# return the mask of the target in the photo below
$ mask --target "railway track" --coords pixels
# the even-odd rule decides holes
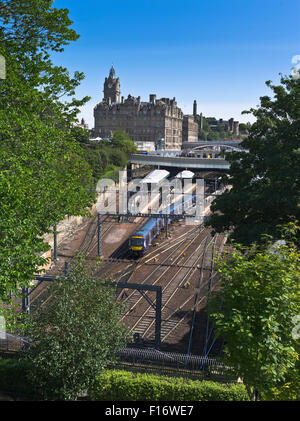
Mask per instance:
[[[135,268],[121,275],[118,279],[124,281],[123,277],[127,275],[126,282],[130,282],[133,278],[137,276],[137,270],[141,268],[143,265],[147,265],[151,261],[159,258],[161,259],[156,268],[152,271],[150,266],[150,274],[143,276],[143,279],[138,283],[147,284],[148,280],[152,284],[156,284],[182,257],[188,248],[193,245],[197,238],[205,231],[203,227],[199,233],[199,228],[190,231],[184,235],[180,239],[161,251],[156,250],[140,259]],[[141,299],[138,292],[134,291],[126,298],[124,302],[129,304],[131,310],[139,303]],[[159,275],[153,280],[155,274]]]
[[[178,318],[177,323],[173,320],[173,325],[165,335],[162,331],[162,343],[164,342],[172,336],[175,338],[179,329],[183,330],[184,324],[189,330],[189,339],[186,351],[187,355],[193,354],[196,355],[204,355],[207,357],[215,344],[214,340],[209,343],[210,338],[214,327],[212,325],[208,336],[208,324],[209,322],[207,314],[205,314],[205,320],[201,320],[201,311],[205,306],[209,295],[214,291],[218,284],[218,274],[214,270],[214,265],[216,252],[222,253],[224,245],[226,240],[219,235],[216,235],[211,243],[209,243],[203,256],[203,262],[201,266],[201,270],[198,284],[195,290],[195,293],[190,295],[186,299],[165,322],[170,324],[172,317],[177,315],[181,310],[187,309],[183,313],[182,317]],[[210,268],[204,275],[205,263],[206,259],[210,259]],[[215,350],[214,354],[218,356],[222,349],[219,345],[219,348]],[[204,346],[199,346],[199,342],[204,342]],[[194,305],[189,304],[194,299]],[[211,258],[209,251],[211,247]],[[199,341],[200,337],[204,340]],[[205,326],[205,322],[206,320],[206,329]]]
[[[199,308],[204,306],[209,292],[210,293],[214,290],[217,279],[213,264],[213,260],[217,248],[220,250],[220,246],[217,246],[219,235],[212,237],[206,230],[206,237],[202,237],[200,243],[194,248],[193,253],[185,259],[185,265],[178,269],[175,275],[168,273],[167,281],[160,275],[150,284],[162,284],[162,308],[161,341],[163,343],[174,339],[185,330],[189,330],[189,323]],[[130,310],[124,314],[123,319],[130,318],[135,318],[134,323],[129,323],[132,332],[139,333],[140,337],[149,345],[153,344],[155,335],[155,310],[149,305],[145,307],[145,300],[142,301],[142,297],[138,296],[138,292],[133,292],[124,301],[130,304]],[[196,286],[194,292],[188,294],[189,288],[185,288],[188,284]],[[134,310],[139,307],[139,315],[134,317]],[[206,265],[206,260],[210,260],[210,265]],[[179,304],[178,296],[183,297]],[[164,270],[165,275],[171,267]],[[195,325],[195,321],[192,328],[190,328],[193,332]],[[193,335],[189,332],[191,339],[192,342]],[[194,277],[198,277],[198,282]]]
[[[192,267],[188,269],[184,268],[180,270],[173,276],[169,276],[169,281],[168,281],[162,285],[163,289],[163,305],[162,310],[166,310],[165,309],[176,292],[188,282],[187,278],[197,270],[197,265],[201,257],[201,248],[202,248],[206,238],[204,228],[199,235],[201,236],[200,244],[194,249],[192,253],[187,259],[187,263],[193,263]],[[153,326],[153,316],[152,309],[148,307],[148,308],[134,325],[133,328],[137,329],[138,323],[141,327],[142,332],[139,332],[143,338],[152,324]],[[164,269],[162,273],[156,278],[152,284],[156,284],[160,281],[162,277],[166,278],[172,266],[171,266]],[[146,318],[152,318],[151,323],[148,323],[147,329],[144,328],[142,320]],[[194,242],[199,238],[195,237],[191,243],[186,245],[182,251],[186,251],[188,247],[193,246]],[[141,298],[135,301],[135,302],[131,308],[131,312],[134,307],[135,307],[141,302]],[[175,264],[177,259],[182,258],[182,253],[177,255],[175,259]],[[178,251],[176,248],[171,255]],[[164,313],[162,317],[164,320]],[[135,294],[131,294],[132,297]]]
[[[176,237],[176,239],[169,240],[165,240],[160,246],[149,252],[144,256],[137,260],[136,262],[129,265],[124,269],[116,273],[118,280],[129,282],[133,278],[135,271],[143,265],[155,265],[162,266],[166,263],[155,263],[158,258],[171,249],[171,256],[173,252],[172,249],[177,246],[180,246],[191,238],[191,237],[199,232],[199,227],[192,229],[185,233],[180,236]],[[177,247],[176,251],[179,249]],[[124,278],[127,276],[126,280]],[[128,270],[126,269],[131,268]]]
[[[162,292],[163,296],[162,303],[162,319],[161,334],[163,338],[167,336],[171,325],[173,327],[177,322],[177,320],[168,319],[168,314],[174,309],[169,304],[176,293],[180,293],[180,289],[185,286],[185,285],[198,269],[196,265],[188,269],[182,268],[176,275],[176,279],[169,279],[163,287]],[[135,329],[143,338],[147,336],[151,340],[154,336],[155,313],[153,309],[149,307],[145,314],[136,322],[132,329]],[[206,240],[204,238],[197,247],[192,255],[187,259],[187,263],[191,262],[195,265],[201,260],[201,251]],[[150,316],[151,322],[147,324],[142,323],[144,316]],[[140,333],[136,328],[141,329]]]
[[[192,239],[189,235],[188,237],[178,244],[176,248],[171,250],[171,253],[166,256],[162,261],[158,263],[157,268],[150,272],[150,274],[140,283],[146,283],[149,279],[153,277],[153,274],[158,273],[158,277],[151,283],[156,284],[163,276],[167,275],[170,270],[177,266],[178,261],[183,258],[184,253],[186,253],[187,249],[193,245],[196,240],[197,240],[198,236],[193,236]],[[149,259],[145,260],[145,264],[149,264]],[[205,230],[203,229],[198,235],[200,235]],[[152,259],[156,258],[154,255]],[[132,273],[131,277],[134,275]],[[155,255],[158,256],[159,254]]]
[[[191,318],[199,306],[204,304],[204,298],[203,294],[195,300],[195,292],[189,286],[195,287],[196,278],[201,270],[201,285],[198,289],[204,291],[206,295],[214,289],[213,265],[204,265],[205,260],[204,256],[211,250],[218,237],[211,238],[210,229],[197,226],[191,228],[174,239],[166,238],[154,249],[150,250],[142,257],[134,261],[118,259],[112,264],[113,259],[107,259],[97,276],[106,275],[106,270],[113,267],[112,275],[116,281],[137,282],[143,284],[161,285],[163,293],[161,335],[161,344],[173,341],[181,334],[182,330],[187,330]],[[127,305],[128,309],[121,318],[133,332],[139,333],[145,342],[150,345],[154,343],[155,317],[155,312],[152,306],[145,306],[145,301],[138,291],[122,290],[117,297]],[[97,245],[97,218],[94,218],[88,229],[78,251],[89,255]],[[35,306],[40,305],[45,306],[51,298],[46,288],[37,289],[31,299],[31,303]],[[116,223],[106,216],[103,222],[106,228],[102,228],[102,234],[107,233]],[[211,327],[207,327],[206,336],[211,337]],[[147,297],[152,295],[146,292]],[[182,298],[178,302],[178,297]]]
[[[97,246],[97,232],[98,226],[97,215],[93,220],[89,226],[84,238],[82,242],[78,248],[78,253],[83,253],[87,256],[91,255],[94,250]],[[115,226],[115,218],[111,216],[105,216],[101,219],[101,235],[102,237],[110,231],[113,226]]]
[[[94,217],[88,226],[87,230],[83,239],[80,245],[77,250],[78,253],[82,253],[87,256],[91,255],[91,254],[97,245],[96,232],[97,234],[97,217]],[[44,282],[40,284],[30,296],[30,300],[32,308],[39,306],[39,305],[44,306],[51,298],[48,291],[49,285],[45,285]],[[105,235],[115,224],[113,217],[106,216],[102,222],[104,222],[102,230],[102,235]],[[59,253],[57,254],[60,256],[66,257]],[[67,256],[68,258],[72,258],[72,256]]]
[[[208,284],[211,292],[211,290],[214,262],[216,242],[218,237],[218,233],[214,239],[211,255],[211,259],[210,260],[211,264],[209,278],[206,283],[204,280],[204,273],[203,269],[205,258],[205,254],[203,254],[200,275],[196,290],[196,291],[192,313],[192,319],[189,337],[188,349],[187,350],[187,355],[190,355],[191,351],[191,348],[193,337],[197,312],[198,307],[199,307],[202,300],[205,301],[202,299],[208,296],[204,293],[202,298],[200,298],[200,289],[204,290],[203,289],[205,284]]]

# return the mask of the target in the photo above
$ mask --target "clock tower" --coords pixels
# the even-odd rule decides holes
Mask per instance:
[[[120,79],[115,77],[115,71],[113,65],[110,70],[109,77],[105,77],[104,88],[104,100],[111,103],[119,103],[120,101]]]

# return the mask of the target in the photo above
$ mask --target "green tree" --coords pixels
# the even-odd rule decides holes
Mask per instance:
[[[203,126],[203,130],[205,130],[207,132],[211,131],[210,130],[210,126],[206,118],[204,116],[203,118],[203,124],[202,122]]]
[[[244,131],[248,130],[249,127],[248,124],[242,123],[239,124],[239,129],[240,131]]]
[[[67,275],[53,282],[49,288],[47,296],[51,298],[41,304],[30,318],[27,334],[30,339],[30,350],[26,352],[26,358],[30,361],[33,368],[30,374],[30,379],[35,385],[38,391],[43,393],[46,398],[73,400],[92,386],[97,375],[101,374],[107,366],[115,361],[115,352],[126,344],[127,331],[120,322],[120,317],[123,307],[115,298],[115,288],[107,285],[86,268],[83,260],[81,257],[76,263],[72,265]]]
[[[80,127],[76,126],[70,128],[72,138],[76,141],[84,144],[88,144],[90,141],[89,131]]]
[[[286,380],[280,382],[274,387],[262,393],[262,398],[265,400],[270,400],[289,401],[293,400],[298,401],[300,400],[300,381],[299,377],[300,369],[300,359],[298,359],[294,367],[289,369],[286,376]],[[296,350],[298,355],[300,356],[300,345],[299,340],[296,346]]]
[[[216,333],[226,340],[225,353],[225,361],[234,368],[237,376],[241,377],[252,400],[259,400],[262,393],[269,395],[274,387],[288,382],[292,383],[291,388],[299,390],[300,375],[299,368],[299,341],[293,338],[292,331],[294,327],[293,318],[300,313],[300,255],[297,250],[286,245],[278,246],[270,245],[265,251],[259,250],[256,245],[246,249],[238,245],[231,251],[217,265],[221,280],[221,291],[212,298],[209,304],[210,317],[215,323]]]
[[[77,71],[72,78],[66,68],[53,65],[49,55],[53,52],[61,52],[67,44],[79,38],[76,32],[70,28],[71,22],[68,17],[68,10],[51,8],[53,1],[28,0],[16,1],[0,1],[0,54],[6,58],[7,78],[0,82],[0,193],[1,198],[0,217],[0,301],[9,302],[9,293],[16,294],[32,280],[32,276],[45,261],[40,254],[50,247],[42,241],[43,234],[51,231],[52,226],[67,215],[83,214],[94,198],[91,169],[84,159],[83,150],[74,139],[71,123],[75,122],[79,107],[87,101],[88,97],[78,100],[74,98],[76,88],[83,78],[83,74]]]
[[[136,147],[134,143],[130,138],[124,131],[120,130],[115,132],[114,132],[111,140],[111,144],[114,148],[119,149],[120,149],[126,153],[126,154],[130,154],[135,152],[136,151]]]
[[[200,140],[207,140],[207,134],[204,130],[199,128],[198,137]]]
[[[106,148],[102,148],[95,144],[91,144],[87,145],[83,144],[84,152],[84,156],[86,160],[90,166],[92,170],[94,186],[103,174],[107,165],[109,161],[109,155]]]
[[[220,136],[218,131],[210,131],[207,135],[207,140],[219,140]]]
[[[267,96],[260,98],[261,104],[259,108],[250,110],[257,120],[249,129],[249,136],[243,141],[242,146],[249,152],[231,152],[225,155],[230,165],[230,169],[224,179],[224,184],[230,186],[223,194],[216,198],[211,207],[213,214],[209,222],[216,232],[229,231],[232,239],[245,245],[260,240],[262,234],[268,234],[280,238],[280,226],[291,221],[300,220],[300,79],[294,79],[290,77],[281,77],[281,85],[273,86],[270,81],[266,83],[272,90],[275,98],[271,99]]]
[[[221,125],[218,129],[218,133],[220,141],[221,140],[226,139],[228,137],[222,126]]]
[[[125,151],[119,150],[120,149],[111,148],[110,153],[110,161],[112,164],[121,168],[124,168],[126,165],[128,161],[128,157]]]
[[[198,114],[195,119],[195,120],[198,124],[199,128],[198,134],[198,138],[201,140],[210,140],[206,138],[211,131],[210,126],[208,122],[205,117],[202,117],[202,130],[200,127],[200,117]]]
[[[100,178],[104,176],[108,178],[112,177],[106,173],[112,170],[117,173],[125,167],[128,161],[129,155],[128,150],[131,150],[131,144],[127,145],[126,142],[119,142],[119,146],[114,145],[108,141],[101,141],[103,142],[90,144],[88,145],[82,144],[84,151],[84,155],[86,160],[89,164],[92,169],[93,173],[94,184],[96,185]]]

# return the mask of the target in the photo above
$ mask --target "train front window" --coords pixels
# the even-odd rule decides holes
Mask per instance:
[[[142,238],[131,238],[131,246],[143,246],[144,239]]]

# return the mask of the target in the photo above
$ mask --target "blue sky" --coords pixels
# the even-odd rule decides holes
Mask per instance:
[[[112,62],[121,83],[121,95],[126,97],[130,94],[148,100],[150,93],[155,93],[159,97],[175,97],[183,112],[188,114],[192,113],[193,100],[197,100],[199,114],[202,110],[204,116],[214,116],[218,118],[233,118],[245,122],[254,120],[249,115],[240,115],[241,111],[257,105],[260,97],[271,92],[265,85],[265,80],[272,80],[275,84],[279,83],[279,73],[290,74],[292,66],[292,57],[300,54],[300,0],[294,0],[138,0],[116,0],[112,1],[92,0],[79,1],[75,0],[54,0],[54,7],[69,9],[69,16],[74,22],[73,27],[81,36],[79,40],[66,47],[64,53],[55,55],[54,60],[56,64],[64,65],[72,72],[76,70],[84,71],[86,77],[77,91],[78,96],[90,95],[92,99],[82,110],[81,116],[93,127],[93,107],[102,100],[104,78],[108,75]]]

